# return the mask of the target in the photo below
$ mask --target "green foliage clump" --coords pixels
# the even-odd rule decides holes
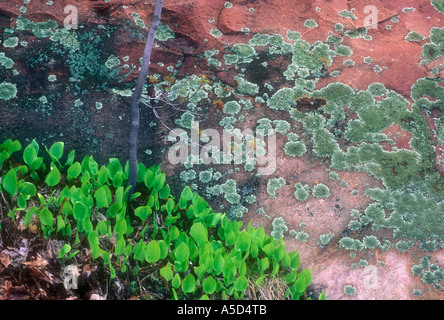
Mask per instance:
[[[373,83],[368,86],[368,90],[367,90],[372,96],[376,97],[380,97],[386,94],[387,92],[387,90],[383,84],[379,83]]]
[[[312,191],[313,196],[317,198],[326,198],[330,196],[330,189],[324,184],[320,183],[313,186]]]
[[[410,31],[405,38],[406,41],[409,42],[417,42],[421,41],[425,39],[425,37],[418,33],[413,31]]]
[[[17,89],[16,85],[8,82],[3,82],[1,83],[0,84],[0,100],[5,100],[7,101],[12,99],[16,97],[17,93]]]
[[[352,296],[356,294],[357,293],[357,289],[354,286],[350,285],[345,285],[343,288],[344,293],[349,296]]]
[[[286,183],[284,178],[280,177],[278,178],[272,178],[268,180],[267,187],[267,192],[272,200],[276,198],[276,191],[282,188]]]
[[[318,27],[318,25],[315,20],[311,19],[309,19],[304,22],[304,27],[309,28],[313,28]]]
[[[234,45],[233,45],[232,49],[238,57],[242,60],[249,61],[249,57],[250,58],[256,54],[256,53],[255,49],[251,46],[247,44],[238,43]]]
[[[273,220],[272,225],[273,228],[271,234],[274,240],[278,240],[283,238],[284,237],[284,233],[288,230],[288,228],[285,221],[282,217],[278,217]]]
[[[223,110],[224,112],[229,114],[232,115],[239,113],[239,112],[241,109],[241,107],[239,103],[235,101],[228,101],[228,102],[224,104]]]
[[[350,47],[342,45],[338,45],[337,47],[336,45],[336,54],[340,56],[350,57],[353,53],[353,52],[350,48]]]
[[[437,1],[435,0],[430,2],[433,7],[438,11],[442,13],[444,13],[444,5],[442,1]]]
[[[321,234],[319,238],[319,245],[322,247],[328,244],[331,240],[334,235],[333,233],[328,233],[326,234]]]
[[[7,69],[11,69],[14,64],[14,61],[6,56],[4,52],[0,52],[0,65]]]
[[[160,41],[166,41],[170,39],[174,39],[175,38],[175,34],[174,33],[171,29],[168,24],[164,24],[160,23],[159,24],[156,34],[156,39]]]
[[[267,106],[274,110],[290,110],[291,106],[291,105],[295,102],[293,101],[299,97],[299,93],[293,89],[291,88],[281,88],[273,94],[267,102]]]
[[[309,185],[303,185],[299,182],[295,184],[296,191],[294,193],[295,198],[299,201],[305,201],[308,197],[310,194],[310,190]]]
[[[358,19],[357,18],[351,10],[344,10],[346,9],[342,10],[337,14],[341,17],[356,20],[354,19]]]
[[[306,148],[305,144],[301,141],[290,141],[285,144],[284,149],[285,154],[294,157],[300,157],[305,154],[307,149]]]
[[[27,229],[37,221],[45,238],[57,238],[62,244],[58,256],[65,263],[72,259],[87,247],[91,253],[92,263],[102,262],[111,279],[118,277],[128,278],[138,274],[138,270],[144,270],[158,280],[157,292],[169,299],[244,299],[248,288],[253,289],[259,287],[264,280],[271,277],[282,278],[285,284],[287,298],[297,299],[306,298],[305,293],[312,280],[310,269],[299,271],[299,254],[295,251],[287,253],[283,240],[277,241],[265,234],[264,228],[253,228],[251,224],[243,228],[243,221],[230,221],[223,213],[215,213],[204,199],[188,187],[184,188],[179,197],[172,196],[170,187],[166,182],[166,176],[158,166],[145,167],[141,162],[137,169],[137,180],[140,185],[128,200],[129,187],[124,187],[128,177],[128,163],[123,167],[118,159],[112,158],[106,166],[101,166],[89,155],[80,162],[76,161],[74,150],[64,157],[64,144],[59,141],[46,150],[51,164],[47,167],[39,153],[41,147],[34,141],[23,150],[23,166],[9,160],[12,154],[21,150],[23,146],[17,141],[8,140],[0,144],[0,191],[4,190],[12,209],[7,213],[8,219],[21,219]],[[42,193],[43,188],[50,193]]]

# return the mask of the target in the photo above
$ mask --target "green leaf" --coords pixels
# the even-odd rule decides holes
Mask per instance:
[[[236,240],[236,236],[234,232],[232,231],[230,231],[227,235],[225,240],[227,245],[230,246],[234,244]]]
[[[109,158],[109,163],[107,167],[109,172],[109,176],[113,181],[116,174],[117,173],[122,173],[122,167],[120,162],[119,159],[115,158],[111,158],[110,160]]]
[[[80,252],[77,250],[68,255],[67,259],[66,257],[67,260],[72,258]]]
[[[183,242],[181,242],[179,246],[176,248],[175,253],[175,258],[180,262],[182,262],[188,259],[189,257],[189,249],[187,245]]]
[[[106,235],[108,230],[107,229],[107,225],[105,220],[100,220],[102,221],[99,221],[96,227],[96,229],[99,233],[102,236]]]
[[[113,268],[111,261],[109,264],[110,274],[110,278],[113,279],[116,277],[116,274],[114,266]]]
[[[51,147],[49,151],[50,155],[54,157],[54,158],[58,160],[62,157],[64,150],[64,143],[62,142],[55,142]]]
[[[251,238],[250,234],[246,231],[242,231],[238,236],[235,242],[235,248],[240,250],[243,252],[245,252],[249,250],[251,243]]]
[[[74,218],[78,221],[82,221],[90,214],[89,209],[84,203],[77,201],[74,205],[73,210],[73,214]]]
[[[39,208],[37,207],[31,207],[26,213],[24,219],[24,224],[26,228],[29,228],[31,219],[33,215],[38,215],[39,212]]]
[[[54,165],[54,167],[49,173],[46,177],[45,182],[49,187],[52,187],[58,184],[60,180],[60,173],[58,169]]]
[[[173,279],[172,281],[172,285],[174,289],[175,288],[177,289],[181,284],[181,279],[179,274],[176,274]]]
[[[167,212],[171,214],[174,208],[174,200],[170,198],[165,205],[165,207],[167,211]]]
[[[319,297],[319,300],[327,300],[324,290],[323,289]]]
[[[60,215],[58,215],[56,220],[57,224],[57,226],[56,231],[58,232],[63,229],[65,228],[65,223],[63,217]]]
[[[144,182],[147,188],[151,188],[154,182],[154,174],[151,170],[147,170],[144,177]]]
[[[267,245],[263,246],[262,250],[267,254],[267,256],[271,257],[273,253],[276,248],[274,244],[272,243],[268,243]]]
[[[117,241],[115,248],[115,254],[119,256],[120,255],[124,252],[126,246],[125,241],[123,237],[119,237],[121,238]]]
[[[202,287],[205,293],[207,294],[211,294],[215,292],[216,290],[216,281],[212,276],[208,276],[202,283]]]
[[[3,176],[2,181],[2,185],[5,190],[12,196],[14,196],[17,191],[17,178],[15,170],[12,168]]]
[[[127,223],[125,219],[126,218],[121,218],[121,219],[117,221],[114,227],[114,233],[118,234],[119,235],[123,235],[127,230]]]
[[[200,247],[201,247],[201,245],[209,241],[208,240],[207,230],[203,224],[199,222],[197,222],[192,225],[190,229],[190,234],[196,242],[197,246]]]
[[[306,286],[309,286],[311,284],[312,280],[312,273],[310,269],[305,269],[299,273],[298,276],[299,277],[304,277],[306,281]]]
[[[135,216],[139,217],[142,221],[145,221],[148,217],[148,216],[152,214],[152,209],[148,206],[141,206],[137,208],[136,208],[134,212]]]
[[[73,179],[77,178],[81,172],[81,166],[79,162],[76,162],[71,165],[70,166],[67,171],[67,175],[68,181],[71,181]]]
[[[241,276],[237,278],[234,284],[235,290],[238,291],[242,292],[245,291],[248,285],[248,281],[246,277],[245,276]]]
[[[300,294],[305,292],[307,285],[306,286],[306,281],[305,277],[298,277],[293,285],[294,290],[298,293]]]
[[[183,190],[181,194],[181,198],[182,197],[187,201],[193,200],[192,199],[193,195],[193,193],[189,186],[186,186]]]
[[[31,165],[37,157],[37,152],[34,147],[34,146],[30,144],[25,149],[23,153],[23,158],[26,164]]]
[[[169,252],[169,245],[163,240],[158,240],[157,242],[160,248],[160,259],[165,259],[167,256]]]
[[[40,220],[43,226],[48,226],[52,227],[54,223],[53,219],[53,215],[52,214],[47,208],[43,208],[40,213]]]
[[[109,207],[110,203],[107,193],[104,187],[101,187],[95,191],[94,196],[96,200],[96,204],[97,208],[102,208]]]
[[[161,251],[159,246],[156,240],[151,240],[147,245],[145,249],[145,255],[147,262],[151,263],[155,263],[156,262],[160,259]]]
[[[186,293],[191,293],[195,291],[196,286],[196,282],[194,276],[190,273],[183,279],[182,284],[182,290]]]
[[[166,176],[165,178],[165,173],[157,173],[154,180],[154,185],[153,185],[155,190],[160,191],[163,187],[165,182]]]
[[[225,283],[227,286],[233,283],[236,272],[236,266],[235,262],[231,259],[226,261],[223,267],[223,271],[224,279]]]
[[[225,262],[224,259],[220,253],[216,255],[214,259],[213,264],[214,274],[216,275],[220,275],[218,274],[222,273]]]
[[[0,168],[1,168],[4,162],[4,161],[8,159],[10,155],[7,151],[4,150],[0,152]]]
[[[64,244],[60,250],[59,251],[58,258],[60,259],[64,257],[70,250],[71,252],[71,246],[68,244]]]
[[[137,167],[137,182],[140,183],[144,181],[145,174],[146,172],[146,168],[144,164],[143,163],[139,163]]]
[[[122,172],[118,172],[114,175],[113,182],[113,186],[116,188],[120,187],[121,185],[122,187],[123,181],[123,177]]]
[[[38,157],[30,164],[29,168],[34,171],[37,170],[41,167],[42,167],[43,163],[43,159],[42,157]]]
[[[289,253],[291,261],[290,266],[291,269],[293,270],[297,270],[299,267],[300,262],[299,255],[296,251],[294,251]]]
[[[241,261],[240,262],[238,266],[238,272],[240,276],[242,276],[246,274],[247,268],[246,262],[243,260]]]
[[[20,193],[17,200],[17,204],[19,208],[19,209],[23,210],[26,209],[27,205],[27,203],[25,197],[22,193]]]
[[[159,192],[159,198],[162,199],[167,199],[170,195],[170,189],[169,185],[165,185]]]
[[[97,178],[98,182],[102,185],[107,183],[108,182],[108,178],[109,174],[108,169],[104,166],[102,166],[98,172]]]
[[[265,257],[266,258],[262,258],[260,262],[260,266],[261,270],[262,273],[266,271],[268,269],[269,265],[269,259]]]
[[[72,150],[68,155],[67,159],[65,163],[65,167],[70,166],[72,165],[74,160],[75,154],[75,150]]]
[[[99,235],[97,231],[90,231],[88,235],[88,240],[89,242],[91,247],[98,245],[99,245]]]
[[[169,280],[173,279],[173,273],[170,265],[168,262],[168,265],[160,269],[160,273],[163,278],[165,278],[166,281],[171,281]]]
[[[18,190],[19,188],[19,192],[23,193],[27,199],[36,195],[37,191],[37,189],[35,185],[31,183],[27,182],[23,182],[23,183],[19,185]]]

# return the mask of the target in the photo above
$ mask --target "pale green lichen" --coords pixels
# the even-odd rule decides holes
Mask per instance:
[[[328,233],[326,234],[321,234],[319,238],[319,245],[322,247],[329,244],[331,240],[334,235],[333,233]]]
[[[351,10],[344,10],[346,9],[342,10],[338,13],[339,16],[344,18],[356,20],[357,18]]]
[[[14,64],[14,61],[6,56],[4,52],[0,52],[0,65],[7,69],[11,69]]]
[[[212,36],[217,38],[222,36],[222,32],[218,29],[212,29],[211,28],[210,33]]]
[[[18,91],[16,85],[8,82],[2,82],[4,83],[0,83],[0,99],[3,100],[7,101],[12,99],[16,97]]]
[[[318,27],[318,25],[315,20],[311,19],[309,19],[304,22],[304,27],[309,28],[313,28]]]
[[[290,141],[285,144],[284,149],[285,154],[294,157],[300,157],[305,154],[307,150],[305,144],[301,141]]]
[[[307,199],[310,194],[310,189],[309,185],[303,185],[299,182],[295,184],[296,191],[294,193],[295,198],[299,201],[304,201]]]
[[[326,198],[330,196],[330,189],[324,184],[320,183],[315,185],[314,185],[312,189],[312,195],[317,198]]]
[[[421,41],[425,39],[425,37],[418,33],[413,31],[410,31],[405,38],[406,41],[411,42],[417,42]]]
[[[156,33],[156,39],[160,41],[166,41],[170,39],[174,39],[175,38],[175,34],[174,33],[171,29],[168,24],[165,24],[159,23],[158,29]]]
[[[267,193],[268,193],[270,198],[273,199],[277,198],[276,197],[276,191],[282,188],[286,183],[285,179],[281,177],[277,178],[272,178],[268,180],[267,187]]]
[[[252,46],[265,46],[269,44],[269,42],[270,36],[267,34],[263,34],[258,33],[254,34],[253,38],[249,40],[249,44]]]
[[[350,57],[353,53],[353,52],[350,48],[350,47],[342,45],[338,45],[335,50],[336,54],[341,56]]]
[[[288,229],[286,222],[282,217],[277,217],[279,218],[275,218],[272,222],[272,226],[273,228],[271,232],[271,236],[272,236],[274,240],[278,240],[283,238],[284,236],[284,234]]]
[[[274,120],[273,123],[275,126],[275,130],[278,134],[279,133],[283,135],[286,135],[289,129],[290,129],[290,125],[287,121],[283,120]]]
[[[307,241],[309,236],[308,235],[306,232],[302,231],[298,232],[297,232],[295,236],[295,239],[302,242],[306,242]]]
[[[223,111],[225,113],[232,115],[234,115],[240,112],[241,110],[241,106],[238,102],[234,101],[228,101],[228,102],[224,104]]]
[[[5,40],[4,39],[3,46],[6,48],[13,48],[17,46],[19,41],[20,40],[16,37],[10,37]]]
[[[352,296],[356,294],[357,293],[357,289],[354,286],[350,285],[345,285],[343,288],[343,292],[348,296]]]
[[[105,66],[110,69],[111,69],[120,65],[120,61],[115,55],[111,54],[108,58],[106,62],[105,61]]]

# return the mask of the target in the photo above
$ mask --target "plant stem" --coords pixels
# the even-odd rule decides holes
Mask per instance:
[[[131,99],[131,126],[129,138],[129,173],[128,186],[131,186],[128,195],[128,200],[129,200],[135,189],[137,182],[137,154],[138,150],[137,145],[138,132],[140,123],[140,110],[139,108],[140,100],[143,89],[148,73],[152,49],[158,27],[160,20],[163,2],[163,0],[156,0],[151,25],[148,34],[144,51],[141,69],[134,92]]]

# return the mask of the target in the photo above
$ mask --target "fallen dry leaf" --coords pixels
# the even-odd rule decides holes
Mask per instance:
[[[25,261],[22,263],[26,266],[30,266],[36,268],[42,269],[46,267],[48,265],[48,261],[43,259],[38,255],[37,254],[37,258],[35,260],[29,261]]]
[[[5,268],[9,268],[8,267],[10,264],[11,263],[9,255],[2,253],[0,255],[0,262]]]

